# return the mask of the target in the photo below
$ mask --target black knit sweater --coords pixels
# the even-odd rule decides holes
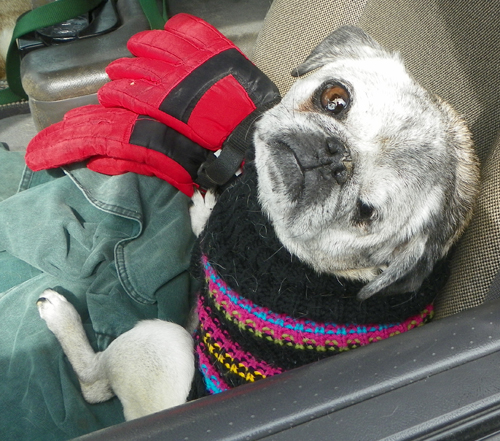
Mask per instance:
[[[253,374],[261,374],[267,367],[270,374],[289,369],[367,343],[357,333],[352,339],[323,343],[303,344],[302,334],[289,337],[292,341],[283,342],[275,338],[280,326],[296,329],[312,323],[316,333],[326,329],[331,333],[352,332],[352,326],[380,325],[380,330],[391,324],[400,324],[419,315],[423,320],[409,320],[413,324],[423,324],[432,317],[429,306],[447,279],[448,266],[445,261],[439,262],[434,271],[424,282],[418,291],[388,296],[376,296],[360,302],[355,296],[364,284],[338,278],[332,275],[320,274],[291,254],[280,243],[268,218],[261,210],[257,195],[257,175],[253,162],[248,160],[243,176],[233,185],[222,193],[205,228],[200,237],[194,259],[200,278],[205,281],[199,297],[200,326],[196,334],[198,359],[203,361],[205,384],[210,376],[206,367],[222,384],[220,389],[208,387],[211,393],[258,379]],[[272,324],[262,329],[257,322],[263,317]],[[246,315],[250,309],[256,318],[256,323]],[[257,369],[255,359],[265,364]],[[415,326],[404,323],[405,330]],[[202,317],[210,317],[205,323]],[[310,338],[311,329],[305,337]]]

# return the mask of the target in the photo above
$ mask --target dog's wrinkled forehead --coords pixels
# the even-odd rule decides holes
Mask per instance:
[[[301,112],[311,112],[324,118],[323,124],[333,127],[350,129],[353,134],[360,136],[367,130],[366,137],[374,137],[388,130],[402,134],[405,129],[410,127],[404,121],[411,120],[413,125],[428,126],[427,115],[422,111],[434,113],[435,108],[432,104],[432,97],[411,78],[400,59],[392,54],[387,56],[362,59],[340,57],[321,67],[311,75],[296,82],[283,98],[282,107]],[[349,127],[354,122],[356,127]]]
[[[320,100],[322,92],[326,91],[325,99],[328,98],[328,88],[335,86],[345,89],[345,104],[356,104],[353,111],[361,113],[352,118],[358,122],[369,124],[372,129],[383,127],[401,129],[395,125],[380,120],[378,126],[375,120],[371,120],[374,116],[378,118],[393,119],[395,113],[402,124],[405,116],[414,120],[423,117],[416,106],[422,101],[422,107],[426,107],[430,98],[428,93],[416,83],[408,73],[401,58],[398,53],[387,51],[361,29],[351,26],[344,26],[331,34],[313,50],[306,60],[292,71],[292,75],[299,77],[316,70],[312,75],[303,78],[294,84],[289,92],[284,98],[284,105],[300,110],[317,111],[322,104]],[[358,125],[356,130],[359,134],[362,129]]]

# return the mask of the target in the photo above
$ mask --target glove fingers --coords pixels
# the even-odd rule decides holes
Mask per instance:
[[[82,161],[96,155],[106,155],[111,148],[119,148],[127,142],[131,130],[138,116],[124,109],[106,109],[99,106],[88,106],[69,112],[63,121],[52,125],[37,134],[28,145],[25,158],[27,165],[34,171],[51,168],[56,168],[71,163]]]
[[[179,13],[170,18],[165,24],[164,29],[170,31],[175,32],[194,40],[202,42],[200,44],[210,43],[212,39],[221,38],[227,40],[216,28],[200,18],[186,13]]]
[[[87,105],[69,110],[70,111],[66,112],[63,118],[63,121],[71,120],[76,121],[80,119],[89,118],[89,115],[93,115],[95,114],[99,115],[101,111],[108,111],[102,105],[98,104],[92,105]],[[48,129],[43,129],[46,130]]]
[[[128,41],[127,46],[128,50],[136,57],[145,57],[164,61],[176,65],[182,64],[185,57],[189,59],[192,55],[204,49],[199,47],[196,43],[168,31],[158,30],[150,30],[141,32],[135,35]]]
[[[146,79],[156,83],[163,83],[166,88],[183,78],[190,72],[181,64],[173,64],[166,61],[147,58],[122,58],[114,61],[109,64],[106,69],[107,74],[111,80],[126,79],[132,80],[137,79]],[[107,83],[102,87],[106,86]]]
[[[164,29],[188,39],[202,48],[206,50],[218,52],[230,48],[235,48],[239,50],[235,45],[213,26],[199,18],[185,13],[180,13],[168,20]]]
[[[112,80],[124,78],[140,78],[141,73],[145,78],[164,82],[168,85],[174,85],[214,56],[228,49],[236,48],[232,43],[224,40],[221,44],[212,42],[199,47],[198,43],[166,31],[153,30],[143,32],[134,36],[129,42],[129,50],[139,58],[125,58],[114,61],[106,68],[106,72]],[[176,78],[170,78],[173,73]]]
[[[227,49],[237,49],[234,44],[227,39],[214,28],[202,20],[187,14],[178,14],[168,21],[163,31],[159,30],[144,31],[131,37],[128,43],[129,50],[139,58],[123,58],[111,63],[106,70],[109,77],[113,80],[124,78],[132,79],[143,78],[158,82],[163,82],[168,86],[174,85],[213,56]],[[176,78],[171,78],[174,73]]]

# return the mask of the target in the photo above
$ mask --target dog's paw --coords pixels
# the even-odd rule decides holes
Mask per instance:
[[[71,303],[68,302],[65,297],[52,290],[46,289],[38,299],[36,304],[41,318],[45,321],[48,327],[56,336],[62,332],[66,332],[70,326],[80,325],[81,321],[80,317],[78,313]]]
[[[210,190],[205,194],[205,198],[197,189],[192,197],[192,205],[190,208],[190,213],[192,229],[195,235],[198,237],[205,225],[216,203],[216,197],[214,192]]]

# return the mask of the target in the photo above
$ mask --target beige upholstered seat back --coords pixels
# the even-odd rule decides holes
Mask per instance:
[[[303,60],[314,46],[339,25],[354,24],[361,27],[387,48],[400,51],[410,72],[427,89],[439,95],[453,105],[458,112],[464,115],[472,131],[482,166],[482,187],[473,221],[453,254],[452,274],[444,291],[437,302],[437,316],[442,317],[481,303],[495,275],[500,269],[500,17],[500,0],[494,0],[316,0],[275,0],[269,12],[258,40],[254,55],[255,63],[276,82],[282,93],[286,92],[294,80],[289,72]]]

